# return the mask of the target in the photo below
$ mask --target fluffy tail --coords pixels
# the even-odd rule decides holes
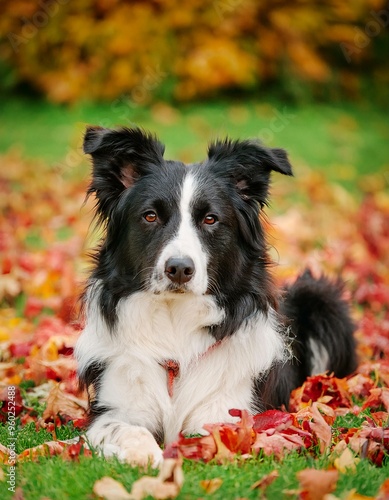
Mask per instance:
[[[357,366],[356,347],[353,335],[355,326],[350,316],[348,303],[342,298],[343,292],[343,284],[340,280],[333,282],[324,277],[315,279],[308,269],[303,274],[299,276],[293,285],[286,289],[286,294],[281,305],[281,313],[290,320],[294,338],[293,351],[298,361],[299,385],[308,376],[327,371],[334,372],[335,376],[342,378],[353,372]]]
[[[350,316],[348,303],[342,298],[343,292],[343,284],[340,280],[333,282],[324,277],[315,279],[308,269],[290,286],[286,288],[284,298],[281,304],[281,313],[289,323],[292,331],[292,340],[293,359],[284,365],[276,366],[257,387],[260,393],[266,408],[277,407],[284,405],[288,407],[290,391],[300,386],[308,376],[327,371],[332,372],[338,377],[342,378],[353,372],[357,367],[356,345],[353,335],[355,326]]]

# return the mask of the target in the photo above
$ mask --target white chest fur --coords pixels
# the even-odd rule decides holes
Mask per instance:
[[[230,408],[252,409],[252,381],[271,366],[277,360],[282,360],[285,355],[285,346],[277,327],[275,311],[271,311],[267,317],[260,313],[246,321],[240,330],[213,349],[208,348],[216,341],[208,334],[207,327],[221,322],[225,313],[218,308],[211,296],[196,296],[192,294],[172,295],[157,295],[145,292],[139,292],[120,302],[117,309],[118,321],[114,332],[110,332],[101,317],[95,304],[96,294],[90,305],[86,327],[80,338],[76,350],[80,371],[93,361],[106,361],[107,368],[103,376],[98,397],[98,403],[113,408],[116,418],[133,425],[144,426],[154,433],[163,430],[166,442],[174,441],[180,431],[187,433],[200,433],[204,423],[234,420],[228,413]],[[160,363],[168,358],[177,361],[180,366],[179,377],[175,380],[173,396],[168,395],[167,373]]]

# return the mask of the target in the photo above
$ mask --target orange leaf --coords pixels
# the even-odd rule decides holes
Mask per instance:
[[[325,495],[335,490],[339,475],[337,470],[326,470],[306,469],[297,473],[297,477],[300,483],[302,499],[307,500],[322,500]]]
[[[42,456],[51,456],[60,455],[63,451],[66,445],[64,443],[57,441],[49,441],[42,444],[25,450],[18,455],[17,461],[36,461]]]

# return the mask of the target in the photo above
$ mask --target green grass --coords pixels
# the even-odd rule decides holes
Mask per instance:
[[[239,498],[258,499],[258,492],[250,487],[265,475],[276,469],[279,473],[279,477],[267,490],[267,498],[272,499],[286,498],[284,491],[298,489],[297,471],[307,468],[327,468],[329,459],[325,457],[315,460],[307,453],[301,454],[291,453],[280,462],[271,457],[258,457],[244,461],[239,459],[232,463],[223,465],[212,463],[207,464],[184,461],[185,482],[179,499],[195,499],[208,496],[201,487],[200,481],[215,478],[221,478],[223,482],[221,488],[210,496],[214,499],[232,499]],[[53,500],[90,498],[95,481],[107,475],[119,481],[130,491],[133,482],[143,475],[142,471],[119,462],[115,459],[105,460],[99,457],[89,458],[81,456],[78,462],[64,462],[60,457],[40,458],[39,464],[29,462],[19,463],[17,471],[17,484],[22,487],[25,500],[40,500],[43,495]],[[388,477],[389,466],[378,468],[363,459],[357,466],[356,474],[340,474],[337,489],[335,493],[339,495],[354,488],[361,494],[371,496],[375,495],[383,481]],[[156,471],[148,471],[149,475],[155,475]],[[13,496],[5,494],[4,500]]]
[[[287,454],[282,461],[263,455],[247,460],[237,459],[232,463],[221,465],[212,462],[207,464],[185,460],[183,465],[185,480],[179,499],[196,499],[208,496],[201,487],[200,481],[216,478],[222,479],[222,487],[210,496],[214,499],[228,500],[237,498],[258,499],[258,490],[252,490],[251,486],[265,475],[276,469],[279,473],[279,477],[267,490],[266,495],[268,499],[286,498],[285,491],[298,489],[297,471],[307,468],[328,469],[330,462],[327,454],[313,456],[311,452],[305,451],[300,453],[294,452]],[[96,455],[91,458],[80,456],[79,461],[73,462],[64,461],[60,457],[40,458],[39,463],[26,462],[18,464],[16,473],[17,483],[22,489],[26,500],[42,499],[42,495],[53,500],[90,498],[95,481],[107,475],[119,481],[130,491],[133,482],[145,473],[122,463],[115,459],[106,460]],[[340,495],[354,488],[361,495],[374,496],[383,482],[389,475],[389,458],[380,469],[367,460],[361,460],[355,473],[340,474],[335,494]],[[33,423],[22,427],[19,422],[17,429],[17,453],[52,439],[51,433],[43,429],[37,432]],[[364,414],[358,416],[350,415],[337,418],[334,427],[334,436],[338,427],[349,427],[360,426],[364,419]],[[56,430],[58,439],[67,439],[78,434],[69,423]],[[0,442],[7,444],[7,430],[4,425],[0,425]],[[3,493],[1,498],[12,499],[12,493],[7,491]],[[147,474],[154,475],[157,471],[149,470]],[[295,495],[287,498],[297,498]]]
[[[13,148],[21,150],[26,157],[44,159],[50,166],[65,170],[80,169],[84,165],[81,147],[82,136],[86,124],[94,124],[112,127],[121,124],[129,126],[136,124],[155,131],[167,146],[166,157],[179,157],[186,161],[199,161],[205,156],[205,148],[208,141],[227,134],[235,138],[260,137],[269,145],[285,147],[290,153],[297,173],[303,175],[305,166],[321,169],[333,180],[342,182],[353,190],[357,190],[357,176],[388,171],[389,141],[389,130],[386,110],[371,106],[346,103],[341,105],[319,104],[309,104],[299,107],[292,107],[276,101],[261,101],[211,102],[186,105],[168,112],[134,107],[130,103],[82,104],[71,107],[56,106],[45,102],[23,99],[10,98],[0,104],[2,111],[2,119],[0,125],[0,153]]]

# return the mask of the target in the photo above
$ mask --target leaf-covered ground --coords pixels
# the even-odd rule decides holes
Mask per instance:
[[[293,278],[306,264],[317,274],[323,272],[344,278],[357,328],[359,367],[356,373],[346,379],[338,380],[329,374],[311,378],[292,395],[291,413],[272,412],[253,418],[242,412],[239,424],[209,426],[209,437],[182,439],[165,451],[168,457],[183,457],[184,483],[174,474],[156,482],[177,492],[182,488],[179,498],[256,498],[265,492],[267,498],[320,498],[330,492],[338,498],[359,499],[369,497],[388,498],[389,454],[389,197],[385,172],[366,179],[364,198],[353,196],[337,184],[330,184],[323,173],[303,168],[296,179],[274,183],[273,196],[275,210],[269,209],[269,241],[275,263],[274,273],[280,284]],[[113,460],[105,461],[87,448],[80,435],[85,427],[85,395],[78,392],[72,353],[81,325],[77,319],[78,297],[88,266],[86,251],[97,235],[87,238],[91,216],[91,203],[82,208],[87,180],[86,171],[80,176],[68,176],[39,162],[22,159],[18,153],[12,151],[1,158],[0,190],[0,458],[3,464],[0,474],[1,498],[12,498],[12,480],[14,471],[20,498],[33,499],[91,498],[95,496],[109,496],[114,486],[95,482],[105,476],[117,479],[129,492],[144,472]],[[132,492],[132,498],[142,498],[143,493]]]

